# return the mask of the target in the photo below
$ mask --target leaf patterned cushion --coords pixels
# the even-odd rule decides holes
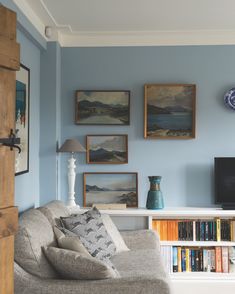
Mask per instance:
[[[102,220],[100,212],[95,208],[94,208],[82,214],[73,215],[69,217],[61,217],[62,225],[63,223],[64,228],[77,235],[80,239],[83,244],[91,255],[101,260],[109,259],[111,257],[116,253],[116,247],[112,239],[108,233],[106,229]]]

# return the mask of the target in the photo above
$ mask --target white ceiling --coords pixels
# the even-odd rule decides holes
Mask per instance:
[[[235,44],[235,0],[13,0],[35,26],[41,34],[45,36],[45,27],[49,25],[52,29],[52,35],[49,40],[58,40],[62,46],[125,46],[144,45],[148,46],[155,45],[189,45],[212,44]]]

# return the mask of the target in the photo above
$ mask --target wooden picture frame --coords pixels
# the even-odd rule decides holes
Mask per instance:
[[[128,163],[128,135],[118,135],[86,135],[87,164],[124,164]]]
[[[83,189],[84,203],[84,207],[89,207],[95,204],[117,204],[123,203],[127,205],[127,207],[138,207],[138,174],[135,172],[92,172],[88,173],[83,173]]]
[[[195,138],[195,112],[196,90],[196,84],[146,84],[144,87],[145,92],[144,99],[144,138],[157,139],[191,139]]]
[[[29,121],[30,115],[29,117],[30,103],[30,69],[20,63],[20,70],[16,72],[16,97],[15,118],[16,122],[15,127],[16,133],[16,137],[20,139],[20,144],[18,145],[21,149],[21,154],[16,149],[15,160],[15,176],[29,172]]]
[[[115,90],[111,91],[107,90],[77,90],[75,100],[75,124],[82,125],[130,125],[130,91],[126,90]]]

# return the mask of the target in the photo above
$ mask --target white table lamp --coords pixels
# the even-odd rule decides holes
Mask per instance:
[[[76,163],[75,165],[76,160],[74,157],[74,153],[80,152],[84,152],[86,151],[82,145],[81,146],[80,142],[75,139],[69,139],[64,142],[64,144],[59,148],[58,152],[64,152],[71,153],[71,157],[68,160],[68,188],[69,188],[67,205],[70,206],[78,206],[75,201],[75,187],[76,171],[75,173],[76,167]]]

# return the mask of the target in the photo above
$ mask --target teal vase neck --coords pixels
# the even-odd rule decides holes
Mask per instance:
[[[149,176],[148,179],[149,177],[150,185],[150,190],[153,191],[160,191],[160,186],[161,178],[163,177],[159,176]]]

